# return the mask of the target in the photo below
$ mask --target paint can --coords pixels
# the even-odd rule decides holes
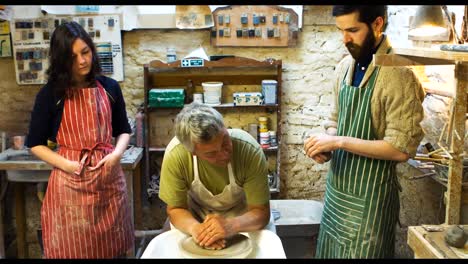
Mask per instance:
[[[268,118],[266,117],[260,117],[258,118],[259,122],[259,132],[268,132]]]

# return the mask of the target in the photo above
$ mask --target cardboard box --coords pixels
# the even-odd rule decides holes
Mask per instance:
[[[262,105],[264,101],[263,100],[263,95],[259,92],[242,92],[238,93],[233,93],[233,100],[234,106],[249,105]]]

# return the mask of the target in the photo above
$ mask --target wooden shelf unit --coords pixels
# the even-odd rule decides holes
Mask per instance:
[[[375,55],[375,64],[382,66],[404,66],[427,65],[455,65],[455,90],[454,99],[453,128],[449,151],[453,158],[449,163],[447,190],[445,224],[449,225],[460,224],[461,207],[463,190],[462,186],[464,141],[467,106],[468,76],[468,53],[462,52],[445,51],[423,48],[394,48],[394,54],[380,55]]]
[[[280,172],[281,117],[281,100],[282,60],[269,59],[262,61],[240,57],[227,57],[216,61],[204,61],[204,67],[181,67],[181,60],[168,63],[156,60],[144,65],[144,102],[145,124],[145,174],[148,179],[151,174],[151,159],[153,154],[162,158],[166,147],[173,135],[173,132],[164,134],[164,139],[158,131],[158,123],[161,123],[159,131],[172,127],[175,116],[182,108],[178,107],[166,108],[160,108],[150,107],[148,103],[149,90],[156,88],[184,88],[186,97],[190,97],[194,92],[202,93],[201,82],[218,81],[223,82],[221,105],[214,106],[225,118],[226,127],[230,126],[227,116],[234,115],[250,114],[251,119],[242,119],[244,129],[248,128],[248,123],[258,123],[258,120],[252,119],[252,115],[270,117],[270,130],[276,130],[278,147],[263,150],[269,162],[269,170],[273,165],[276,172],[276,179],[277,185],[270,189],[271,194],[279,192]],[[243,106],[233,106],[232,92],[260,92],[262,80],[277,80],[276,97],[277,103],[273,105]],[[269,158],[274,156],[274,160]]]

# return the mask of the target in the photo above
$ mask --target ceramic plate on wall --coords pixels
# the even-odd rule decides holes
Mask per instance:
[[[242,234],[237,234],[227,240],[227,247],[223,249],[219,250],[212,250],[201,247],[194,241],[193,237],[188,237],[184,239],[180,240],[179,247],[181,254],[184,258],[245,258],[252,252],[253,246],[252,240],[248,237]]]

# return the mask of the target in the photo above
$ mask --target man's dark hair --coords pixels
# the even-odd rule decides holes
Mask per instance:
[[[387,24],[387,6],[385,5],[333,5],[332,16],[339,16],[348,14],[352,13],[356,11],[359,13],[359,21],[365,23],[370,27],[371,23],[374,22],[377,17],[382,17],[384,21],[384,25],[383,26],[382,31],[385,31]]]
[[[84,30],[82,26],[72,20],[71,22],[66,22],[58,26],[54,31],[51,38],[49,56],[50,65],[46,72],[48,76],[48,82],[53,88],[57,97],[61,98],[65,95],[67,90],[71,88],[72,80],[73,53],[72,46],[75,40],[79,38],[87,44],[92,53],[92,63],[90,71],[85,80],[91,84],[95,83],[95,77],[101,73],[101,69],[95,46],[89,34]]]

